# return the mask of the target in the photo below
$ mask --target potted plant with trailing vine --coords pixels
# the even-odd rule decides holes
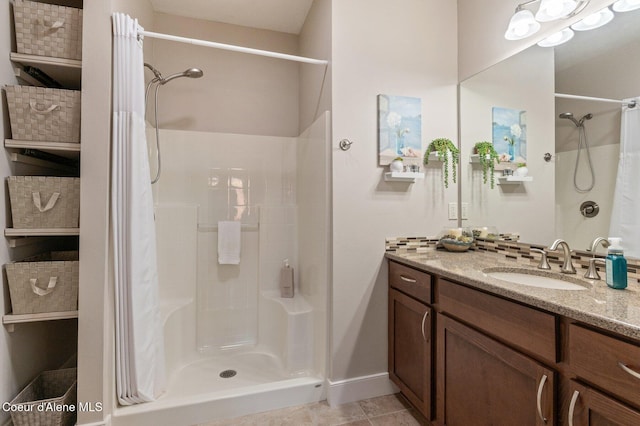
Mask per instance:
[[[487,184],[488,176],[488,172],[490,172],[489,176],[490,178],[490,187],[494,189],[494,174],[495,164],[498,162],[499,156],[491,142],[485,141],[475,143],[474,148],[474,152],[478,154],[483,174],[483,183]]]
[[[453,173],[452,178],[453,183],[456,183],[457,175],[457,166],[459,159],[459,150],[450,139],[443,138],[439,138],[433,140],[426,149],[424,156],[424,164],[427,165],[429,160],[429,154],[432,152],[436,152],[439,158],[443,163],[443,179],[445,188],[448,188],[449,178],[449,157],[448,153],[450,153],[452,162],[451,167]]]

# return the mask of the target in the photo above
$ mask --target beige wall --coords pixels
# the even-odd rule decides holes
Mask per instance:
[[[299,127],[301,132],[308,128],[323,112],[331,109],[331,75],[332,71],[331,64],[326,66],[300,63],[300,72]],[[299,55],[307,57],[329,60],[331,56],[331,0],[315,0],[313,3],[299,37]]]
[[[45,370],[58,368],[76,351],[76,320],[66,320],[16,325],[14,333],[9,333],[4,325],[0,329],[0,404],[10,401],[36,376]],[[0,8],[0,61],[0,86],[17,84],[9,54],[12,50],[12,36],[13,20],[9,2],[3,2]],[[0,265],[26,257],[34,252],[44,251],[43,247],[29,246],[23,249],[9,249],[6,242],[0,245]],[[0,209],[0,223],[4,227],[10,225],[10,214],[9,199],[4,183],[0,188],[0,199],[3,205]],[[10,139],[11,134],[4,90],[0,97],[2,116],[0,123],[0,134],[4,138]],[[9,293],[5,278],[0,291],[0,299],[1,315],[11,312]],[[0,176],[5,177],[20,172],[11,168],[8,158],[8,151],[3,150],[4,155],[0,155]],[[0,410],[0,424],[4,424],[11,414]]]
[[[410,185],[383,182],[384,167],[378,167],[377,130],[377,94],[388,94],[422,98],[423,121],[422,137],[425,144],[438,137],[448,137],[455,140],[457,132],[456,111],[457,56],[456,51],[456,3],[445,0],[406,0],[398,3],[381,0],[333,1],[332,61],[333,71],[332,91],[333,101],[333,230],[332,361],[331,381],[336,381],[387,372],[387,267],[383,257],[385,237],[405,235],[435,235],[446,223],[446,204],[457,199],[454,184],[445,192],[440,170],[430,168],[425,179]],[[343,137],[354,141],[351,149],[345,152],[339,149],[338,143]],[[452,37],[442,38],[445,33]]]
[[[486,0],[482,1],[472,0],[458,0],[458,32],[459,80],[461,81],[535,44],[549,35],[553,33],[614,2],[610,0],[592,0],[582,13],[572,18],[548,23],[543,23],[540,31],[532,37],[517,41],[509,41],[503,37],[510,19],[521,0]],[[536,2],[530,10],[536,11]]]
[[[166,76],[195,66],[204,70],[204,76],[197,80],[182,78],[173,81],[160,89],[159,115],[161,128],[227,133],[252,134],[271,136],[295,136],[299,135],[298,120],[298,92],[299,64],[295,62],[155,39],[153,50],[153,65]],[[298,39],[296,35],[174,16],[158,13],[154,16],[154,31],[168,34],[291,54],[298,54]]]
[[[469,202],[469,220],[463,222],[463,226],[496,226],[500,232],[515,232],[520,234],[521,240],[526,242],[551,243],[554,238],[554,163],[545,162],[543,158],[545,152],[554,152],[554,118],[551,112],[554,108],[554,61],[552,49],[534,47],[498,64],[462,83],[460,91],[461,133],[462,202]],[[492,110],[493,106],[526,111],[527,137],[526,157],[529,174],[534,180],[520,185],[496,185],[494,189],[482,182],[482,172],[479,166],[469,164],[469,157],[476,142],[492,140]]]

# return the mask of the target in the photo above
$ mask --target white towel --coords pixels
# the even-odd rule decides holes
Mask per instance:
[[[220,221],[218,224],[218,260],[219,264],[240,264],[241,235],[241,223],[238,221]]]

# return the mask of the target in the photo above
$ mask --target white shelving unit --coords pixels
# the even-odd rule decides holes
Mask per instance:
[[[44,321],[60,320],[67,319],[78,318],[78,311],[42,313],[32,314],[8,314],[3,316],[2,321],[8,332],[14,332],[16,324]]]
[[[29,141],[5,139],[4,144],[6,149],[36,149],[51,154],[73,159],[78,159],[80,154],[81,146],[79,143],[56,142],[50,141]]]
[[[391,182],[401,182],[414,183],[418,179],[424,179],[424,173],[416,172],[386,172],[384,175],[384,180]]]
[[[17,53],[12,52],[9,59],[24,66],[30,66],[38,68],[55,80],[59,82],[63,87],[76,90],[80,89],[82,61],[76,60],[47,57]],[[17,70],[16,76],[30,83],[30,81],[22,77],[33,78],[21,70]]]
[[[497,184],[500,185],[517,185],[521,184],[525,182],[531,182],[533,181],[533,177],[529,176],[519,177],[521,176],[500,176],[499,175]]]
[[[70,143],[50,141],[30,141],[5,139],[4,144],[9,154],[9,160],[19,165],[26,166],[31,170],[56,175],[77,175],[78,168],[70,165],[22,154],[21,150],[26,149],[36,150],[74,160],[79,160],[81,148],[80,143]],[[14,63],[14,73],[19,80],[29,85],[43,87],[43,84],[26,72],[20,66],[29,66],[37,68],[59,83],[64,89],[81,90],[81,83],[82,61],[17,53],[12,52],[9,59]],[[79,235],[79,228],[26,229],[6,228],[5,233],[9,247],[13,248],[41,244],[47,241],[51,237],[66,237]],[[13,332],[16,324],[78,318],[78,311],[29,314],[7,314],[2,316],[2,322],[9,332]],[[82,7],[80,2],[77,6]]]
[[[27,229],[9,228],[5,228],[5,237],[34,237],[57,236],[79,236],[79,228],[58,228],[36,229]]]

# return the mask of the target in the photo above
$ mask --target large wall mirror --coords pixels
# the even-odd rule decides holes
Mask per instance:
[[[547,245],[557,238],[564,238],[573,249],[586,250],[595,237],[608,237],[620,151],[620,130],[623,104],[556,97],[558,93],[619,100],[640,96],[640,10],[623,13],[617,13],[613,21],[598,29],[576,33],[574,38],[566,44],[553,48],[531,47],[462,82],[460,86],[462,202],[469,203],[467,220],[463,220],[463,226],[496,226],[500,232],[519,232],[522,241]],[[499,169],[495,171],[495,187],[491,189],[490,182],[484,183],[481,165],[470,162],[476,142],[491,141],[496,127],[504,126],[495,115],[495,107],[525,112],[518,127],[522,128],[529,182],[507,182]],[[580,207],[591,201],[598,206],[597,215],[592,216],[591,209]],[[631,211],[632,216],[640,217],[640,211]],[[544,159],[547,153],[551,154],[549,162]]]

